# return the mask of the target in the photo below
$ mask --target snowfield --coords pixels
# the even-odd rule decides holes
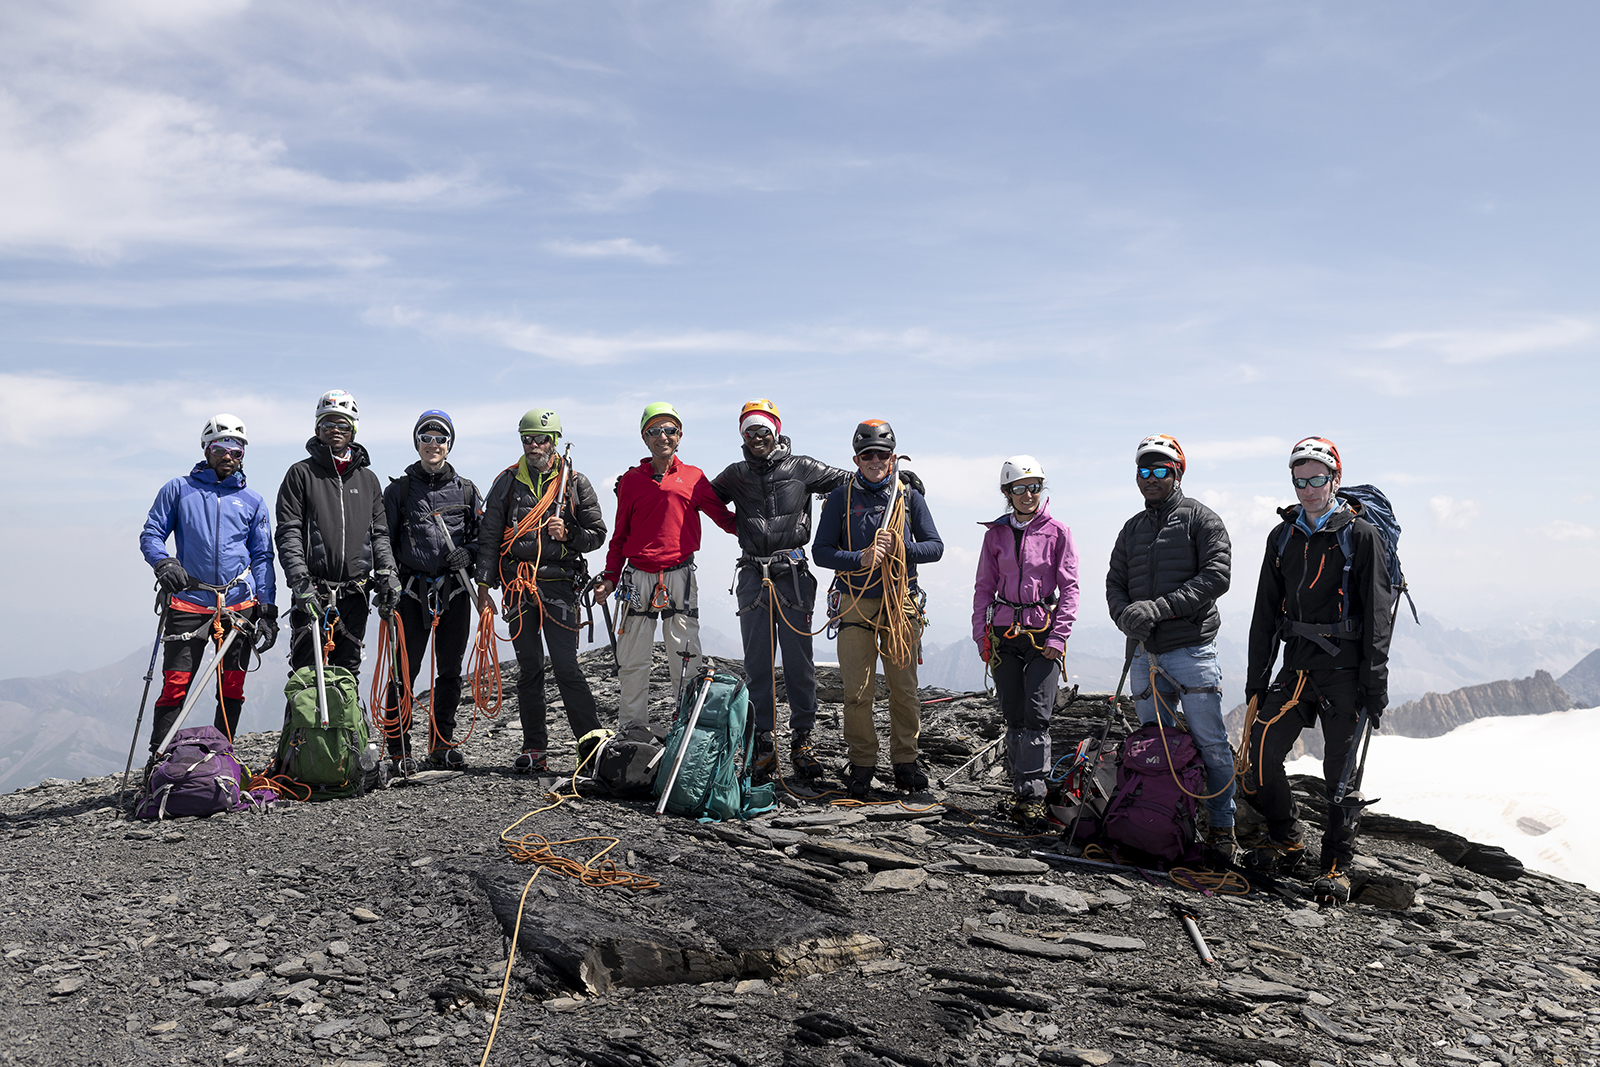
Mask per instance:
[[[1501,846],[1529,867],[1600,890],[1600,776],[1593,760],[1600,749],[1600,707],[1534,716],[1484,718],[1464,725],[1444,736],[1426,739],[1376,735],[1371,744],[1363,792],[1378,801],[1372,810],[1432,824],[1478,842]],[[1289,764],[1290,773],[1321,774],[1320,760],[1300,759]]]

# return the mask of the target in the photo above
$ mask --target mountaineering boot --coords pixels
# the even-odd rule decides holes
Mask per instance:
[[[1305,857],[1303,834],[1299,824],[1295,823],[1286,836],[1281,839],[1269,834],[1267,842],[1255,848],[1249,855],[1249,867],[1264,873],[1289,873],[1296,869]]]
[[[1211,827],[1205,841],[1205,849],[1209,857],[1218,863],[1230,866],[1238,865],[1241,857],[1234,827],[1230,825],[1225,827]]]
[[[546,753],[542,750],[533,749],[523,751],[516,759],[513,764],[513,771],[518,774],[543,775],[548,772]]]
[[[796,776],[803,779],[815,779],[823,777],[825,772],[824,768],[811,751],[811,736],[809,732],[794,734],[791,741],[791,767]]]
[[[770,730],[761,730],[756,733],[751,771],[753,783],[758,785],[769,781],[778,773],[779,763],[775,748],[774,732]]]
[[[1046,834],[1052,831],[1050,812],[1048,805],[1044,800],[1016,797],[1012,812],[1012,819],[1025,834]]]
[[[845,782],[850,799],[863,800],[870,794],[875,771],[875,767],[864,767],[851,765],[845,777]]]
[[[1313,887],[1313,894],[1318,904],[1325,907],[1345,904],[1350,900],[1351,884],[1349,876],[1341,867],[1340,863],[1336,860],[1329,864],[1327,871],[1316,880]]]
[[[1016,810],[1022,799],[1012,794],[1006,794],[996,801],[992,813],[995,818],[1002,822],[1010,822],[1016,819]]]
[[[396,774],[403,777],[410,777],[418,772],[418,763],[411,755],[407,754],[394,760],[394,769]]]
[[[464,769],[466,765],[463,754],[456,748],[450,748],[444,751],[443,761],[445,768],[455,770]]]
[[[926,791],[930,782],[927,776],[915,762],[904,763],[894,764],[893,769],[896,786],[905,791],[915,793]]]

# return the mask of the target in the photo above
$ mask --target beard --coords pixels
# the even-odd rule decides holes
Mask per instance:
[[[530,466],[539,472],[543,472],[549,469],[554,457],[554,452],[538,454],[528,460]]]

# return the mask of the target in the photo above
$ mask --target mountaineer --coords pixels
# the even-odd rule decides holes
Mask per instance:
[[[1337,447],[1325,438],[1310,437],[1295,444],[1288,461],[1299,504],[1278,510],[1283,522],[1269,534],[1258,585],[1250,633],[1246,693],[1251,710],[1245,759],[1254,769],[1245,782],[1258,788],[1254,801],[1267,820],[1268,841],[1256,855],[1264,866],[1291,870],[1304,855],[1303,833],[1285,774],[1284,761],[1300,732],[1320,720],[1324,742],[1324,778],[1331,792],[1340,779],[1357,738],[1358,721],[1363,710],[1374,726],[1386,707],[1393,593],[1382,536],[1338,496],[1343,470]],[[1359,807],[1331,804],[1321,843],[1321,875],[1314,888],[1319,899],[1348,901]],[[1270,679],[1280,640],[1283,644],[1282,670]]]
[[[1174,437],[1161,433],[1144,438],[1136,448],[1136,482],[1146,505],[1124,524],[1115,541],[1105,584],[1111,619],[1138,647],[1130,663],[1130,684],[1141,724],[1177,725],[1174,712],[1180,701],[1187,726],[1206,765],[1206,797],[1208,816],[1207,851],[1229,864],[1239,855],[1234,828],[1234,758],[1222,717],[1221,674],[1214,640],[1221,624],[1215,601],[1230,588],[1231,544],[1220,516],[1181,490],[1187,460]]]
[[[691,678],[699,669],[701,652],[694,556],[700,542],[702,512],[728,533],[736,533],[734,518],[717,496],[701,469],[682,462],[675,456],[684,436],[682,419],[671,403],[659,402],[646,405],[640,420],[640,434],[650,453],[616,481],[617,509],[605,567],[594,590],[597,600],[616,590],[625,606],[617,619],[616,638],[621,689],[618,730],[627,740],[651,738],[649,729],[648,686],[656,619],[660,619],[670,682],[676,693],[685,669]]]
[[[485,502],[481,528],[486,548],[477,555],[478,600],[493,610],[487,587],[499,584],[503,589],[501,606],[519,664],[518,701],[523,747],[513,763],[515,773],[542,775],[547,772],[548,739],[544,649],[548,646],[550,665],[575,742],[600,726],[594,697],[577,658],[581,597],[589,579],[584,554],[599,548],[605,541],[606,525],[591,482],[556,452],[563,430],[557,411],[533,408],[522,416],[518,428],[524,456],[497,476]]]
[[[830,622],[838,626],[837,652],[844,691],[843,727],[850,763],[845,783],[852,798],[865,798],[871,789],[880,745],[873,719],[876,662],[881,654],[889,692],[890,754],[896,786],[911,793],[926,790],[929,778],[917,763],[921,708],[917,693],[917,665],[924,622],[925,597],[916,582],[918,565],[938,561],[945,551],[915,474],[898,471],[895,433],[886,421],[874,419],[859,424],[851,438],[856,473],[827,496],[812,549],[816,562],[837,572],[830,590]]]
[[[811,735],[816,719],[815,675],[811,623],[817,587],[804,553],[811,536],[811,494],[825,494],[849,479],[851,473],[793,453],[790,438],[781,434],[781,416],[772,401],[760,399],[747,402],[740,411],[739,424],[744,459],[728,466],[710,483],[721,501],[733,504],[741,554],[736,566],[736,593],[750,702],[756,722],[755,777],[758,784],[777,772],[775,677],[776,651],[781,648],[789,716],[791,768],[798,777],[812,779],[822,776],[824,768],[811,751]]]
[[[270,519],[264,498],[247,486],[242,464],[249,437],[241,420],[230,414],[217,414],[206,423],[201,434],[202,461],[183,477],[172,479],[158,492],[140,535],[141,553],[153,568],[165,600],[163,632],[163,686],[155,706],[150,746],[153,755],[175,722],[203,656],[203,641],[214,636],[219,641],[241,623],[246,640],[233,643],[220,667],[220,686],[214,726],[232,740],[242,712],[252,629],[256,652],[264,652],[275,643],[278,631]],[[167,537],[174,539],[175,555],[166,554]]]
[[[992,675],[1006,728],[1006,762],[1012,773],[1013,797],[1008,803],[1010,817],[1028,833],[1045,833],[1051,825],[1046,795],[1052,762],[1049,729],[1066,644],[1076,619],[1079,596],[1076,553],[1070,529],[1050,516],[1045,497],[1046,482],[1042,465],[1032,456],[1018,455],[1002,463],[999,486],[1009,510],[988,524],[978,558],[972,616],[973,637]]]
[[[400,721],[385,723],[389,754],[401,774],[413,773],[410,702],[409,697],[432,641],[430,719],[427,755],[430,765],[459,769],[465,764],[454,742],[455,717],[462,689],[462,664],[474,617],[472,590],[464,577],[475,568],[482,498],[473,482],[459,475],[447,458],[455,439],[454,421],[443,410],[430,409],[417,418],[412,436],[419,458],[384,490],[383,497],[391,546],[399,571],[402,592],[396,610],[403,635],[408,676],[404,695],[398,682],[391,682],[387,707],[394,710]]]
[[[290,466],[282,480],[276,502],[276,546],[286,582],[293,593],[289,671],[312,666],[316,655],[358,676],[368,619],[370,589],[381,618],[387,619],[395,610],[400,592],[379,479],[370,469],[369,453],[355,439],[359,426],[357,406],[350,393],[333,389],[320,397],[315,414],[315,435],[305,444],[309,457]]]

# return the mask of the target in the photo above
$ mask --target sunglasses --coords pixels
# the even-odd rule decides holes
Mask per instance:
[[[678,436],[681,432],[681,428],[671,425],[665,425],[648,428],[644,432],[645,436],[652,438],[664,435],[670,438]]]
[[[241,460],[245,454],[243,448],[230,447],[214,443],[208,449],[211,454],[215,456],[225,456],[230,459]]]
[[[1295,477],[1292,479],[1296,488],[1301,489],[1309,487],[1320,488],[1326,485],[1333,480],[1331,476],[1323,475],[1317,475],[1307,478]]]
[[[886,463],[890,461],[892,457],[892,453],[883,451],[872,451],[859,453],[856,458],[862,462],[882,462]]]
[[[428,444],[448,444],[451,438],[447,435],[440,435],[423,433],[418,435],[417,439],[419,443]]]
[[[553,442],[557,439],[555,435],[544,433],[534,433],[523,435],[522,439],[524,443],[532,443],[542,445],[548,444]]]
[[[353,433],[353,428],[350,423],[340,420],[325,420],[317,426],[318,433],[328,430],[341,433]]]
[[[1025,484],[1016,484],[1009,486],[1007,491],[1012,495],[1019,496],[1031,494],[1036,495],[1042,492],[1043,487],[1043,483],[1036,482]]]
[[[1153,477],[1158,480],[1163,480],[1169,477],[1173,472],[1173,468],[1164,466],[1150,468],[1142,467],[1138,467],[1138,474],[1139,478],[1147,480]]]
[[[764,427],[753,427],[743,432],[743,436],[747,439],[752,440],[771,437],[773,432],[769,429]]]

